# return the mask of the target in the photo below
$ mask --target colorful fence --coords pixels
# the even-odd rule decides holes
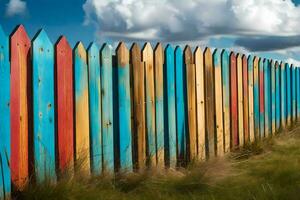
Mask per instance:
[[[189,162],[194,160],[199,161],[218,156],[249,143],[275,134],[282,128],[292,125],[300,116],[300,69],[286,63],[259,58],[216,49],[213,53],[207,47],[203,52],[198,46],[194,51],[188,46],[184,48],[167,45],[164,50],[160,43],[153,50],[150,43],[146,43],[142,49],[135,42],[129,50],[122,41],[114,52],[110,45],[104,44],[101,49],[93,42],[86,51],[82,43],[78,43],[72,50],[65,37],[61,37],[54,46],[43,29],[30,41],[23,26],[18,26],[8,39],[0,27],[0,119],[0,198],[9,198],[12,185],[15,190],[21,190],[29,182],[29,177],[33,177],[38,183],[46,181],[55,182],[63,173],[70,172],[98,175],[102,173],[127,172],[142,170],[149,166],[158,168],[184,166]]]

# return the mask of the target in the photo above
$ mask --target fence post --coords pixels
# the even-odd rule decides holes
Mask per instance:
[[[0,169],[2,173],[0,176],[0,199],[10,199],[11,187],[11,176],[10,165],[9,167],[11,152],[11,148],[10,144],[11,140],[10,136],[11,132],[10,125],[10,74],[9,51],[9,41],[1,26],[0,27],[0,83],[1,87],[0,94],[0,111],[1,115],[0,122]]]
[[[270,63],[271,71],[271,116],[272,114],[271,121],[271,129],[272,135],[275,135],[276,129],[276,75],[274,62],[272,59]]]
[[[291,69],[289,64],[287,63],[285,64],[286,72],[286,95],[287,93],[286,101],[286,105],[287,121],[287,126],[290,126],[291,124],[292,106],[291,87]]]
[[[244,104],[243,97],[243,71],[242,54],[237,54],[237,79],[238,97],[238,131],[239,145],[240,147],[244,146],[244,121],[243,116],[244,118],[244,112],[243,108]]]
[[[249,55],[247,60],[248,70],[248,92],[249,110],[249,139],[250,143],[254,142],[255,138],[254,129],[254,82],[253,65],[254,59],[252,55]]]
[[[271,92],[270,81],[271,81],[270,78],[269,66],[270,62],[268,59],[265,59],[264,64],[264,97],[265,97],[264,101],[265,115],[264,114],[265,120],[265,127],[264,131],[265,133],[265,137],[269,137],[271,129],[271,111],[270,107],[272,104],[271,105],[270,92]]]
[[[276,60],[275,65],[275,86],[276,84],[275,94],[276,98],[275,98],[276,122],[276,131],[278,131],[281,125],[282,116],[281,115],[281,102],[282,104],[281,97],[281,74],[280,65]]]
[[[47,180],[53,182],[56,180],[55,169],[55,122],[54,85],[54,55],[53,46],[46,33],[44,30],[40,30],[36,35],[33,40],[32,46],[33,50],[33,96],[33,127],[34,149],[34,159],[35,175],[38,183],[41,183]]]
[[[294,66],[292,64],[291,69],[292,82],[291,80],[292,88],[291,86],[292,92],[292,122],[295,123],[296,119],[296,71]]]
[[[254,94],[254,131],[255,139],[259,139],[260,134],[259,130],[260,132],[260,106],[259,101],[260,103],[259,88],[259,57],[255,56],[254,59],[254,68],[253,72],[254,82],[253,90]]]
[[[265,97],[264,92],[264,63],[268,61],[267,60],[262,58],[260,58],[259,63],[259,110],[260,116],[259,114],[260,128],[260,139],[264,138],[265,136],[264,132],[265,126],[264,128],[265,120],[264,114],[265,112],[264,101]]]
[[[286,67],[284,63],[282,61],[281,63],[281,95],[281,118],[282,128],[286,128],[287,112],[287,106],[286,108],[287,101],[287,97],[286,84],[287,86],[286,77]]]
[[[243,118],[244,122],[243,124],[244,130],[244,141],[247,145],[249,142],[249,101],[248,84],[248,66],[247,59],[246,55],[243,55],[242,58],[242,62],[243,70],[242,68],[243,78],[243,106],[244,114]]]
[[[231,139],[231,147],[233,148],[238,147],[239,141],[238,134],[238,99],[237,72],[237,68],[236,57],[234,53],[235,52],[231,52],[230,57],[230,75],[231,95]]]
[[[297,102],[297,119],[299,122],[300,116],[300,69],[298,65],[296,68],[296,92],[297,98],[296,96],[297,100],[296,100]]]

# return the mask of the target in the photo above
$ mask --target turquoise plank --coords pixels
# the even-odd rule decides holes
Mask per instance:
[[[182,50],[178,45],[175,50],[175,59],[176,89],[176,117],[177,115],[176,122],[177,139],[178,147],[177,153],[178,159],[181,163],[182,162],[186,159],[186,137],[187,132],[186,127],[187,129],[186,120],[187,116],[186,115],[186,103],[185,99],[186,89],[186,75],[185,68],[183,64],[183,52]]]
[[[264,128],[265,122],[265,115],[264,117],[265,112],[264,97],[265,97],[264,90],[264,86],[259,85],[260,89],[259,95],[260,111],[259,119],[260,125],[260,138],[264,138],[265,136]],[[260,78],[264,79],[264,63],[267,63],[267,60],[261,58],[259,62],[259,84],[264,84],[264,81],[261,82]]]
[[[165,50],[165,61],[164,76],[164,80],[165,104],[164,102],[165,108],[165,148],[166,162],[171,168],[175,168],[176,166],[176,112],[175,79],[174,50],[171,45],[167,45],[166,49]]]
[[[272,129],[272,133],[274,133],[276,129],[276,83],[275,66],[273,61],[271,62],[270,63],[270,70],[271,76],[270,74],[271,80],[271,119]]]
[[[296,71],[294,66],[291,66],[291,70],[292,82],[291,80],[292,88],[291,86],[292,90],[292,121],[294,122],[296,118]]]
[[[101,76],[102,110],[102,131],[103,153],[103,168],[108,172],[114,172],[114,137],[113,132],[114,134],[113,123],[113,80],[112,73],[113,75],[112,62],[112,47],[105,43],[101,50],[101,63],[100,72]]]
[[[291,89],[291,69],[289,65],[289,64],[286,63],[286,95],[287,93],[286,101],[286,105],[287,119],[288,124],[291,120],[292,112],[292,106]],[[290,125],[289,123],[288,125]]]
[[[130,80],[129,57],[129,53],[124,43],[120,43],[119,47],[117,48],[118,64],[117,68],[118,90],[118,111],[119,133],[119,148],[120,170],[128,172],[132,171],[132,149],[131,126],[131,109],[130,86]]]
[[[0,168],[1,172],[0,181],[0,199],[9,199],[11,191],[11,176],[10,165],[9,167],[11,153],[10,144],[10,110],[9,106],[10,102],[10,74],[9,51],[9,42],[8,38],[3,31],[0,25],[0,83],[1,87],[0,94],[0,111],[1,115],[0,120]]]
[[[100,175],[102,171],[102,134],[101,136],[102,123],[100,123],[102,119],[101,116],[101,83],[100,76],[101,78],[100,69],[100,61],[99,50],[98,46],[93,42],[88,48],[88,67],[89,81],[88,79],[89,85],[89,108],[90,114],[89,112],[90,124],[90,142],[91,170],[92,174],[96,175]]]
[[[280,83],[281,73],[280,66],[277,61],[275,65],[275,106],[276,124],[276,131],[278,131],[280,127],[281,121],[281,88]]]
[[[56,180],[55,171],[55,118],[54,107],[55,109],[54,100],[54,53],[53,46],[45,31],[41,29],[33,39],[33,122],[34,152],[35,172],[36,178],[38,183],[48,180],[52,182]]]
[[[296,96],[297,100],[297,120],[299,120],[300,118],[300,68],[298,67],[296,67],[296,94],[297,98]]]
[[[271,103],[270,95],[271,89],[270,74],[269,67],[270,69],[270,64],[269,60],[266,59],[264,63],[264,97],[265,117],[265,133],[266,137],[269,133],[270,135],[271,127],[271,117],[272,113],[271,112],[271,107],[269,106],[273,105]]]
[[[287,95],[286,88],[286,67],[284,63],[282,63],[280,68],[281,68],[280,72],[281,76],[281,83],[280,81],[281,93],[281,123],[283,127],[284,129],[286,125],[287,116],[286,112],[286,99]]]
[[[260,123],[259,116],[260,118],[259,103],[259,69],[257,69],[258,73],[257,75],[254,75],[253,91],[254,101],[253,99],[254,107],[254,128],[255,138],[258,138],[259,136],[259,131]],[[257,67],[259,68],[259,63]],[[255,69],[254,72],[255,73],[256,73]],[[257,76],[257,78],[254,77]]]

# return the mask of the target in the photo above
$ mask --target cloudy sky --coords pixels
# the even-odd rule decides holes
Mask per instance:
[[[150,41],[154,43],[158,41],[180,45],[184,44],[205,46],[229,49],[245,53],[253,53],[264,57],[290,61],[300,66],[300,0],[0,0],[0,22],[7,34],[18,24],[24,24],[31,38],[40,27],[44,28],[54,43],[60,34],[66,35],[72,45],[81,40],[87,46],[92,40],[102,44],[105,40],[114,43],[119,40],[132,41]]]

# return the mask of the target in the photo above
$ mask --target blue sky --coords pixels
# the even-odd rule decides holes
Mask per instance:
[[[79,39],[87,46],[92,40],[102,44],[104,40],[113,43],[120,40],[131,41],[148,41],[153,42],[160,41],[166,43],[198,45],[229,49],[245,53],[253,53],[264,57],[290,61],[300,64],[300,0],[183,0],[75,0],[0,0],[0,24],[8,35],[17,24],[23,24],[31,37],[41,28],[44,28],[54,43],[60,35],[65,35],[73,47]]]

